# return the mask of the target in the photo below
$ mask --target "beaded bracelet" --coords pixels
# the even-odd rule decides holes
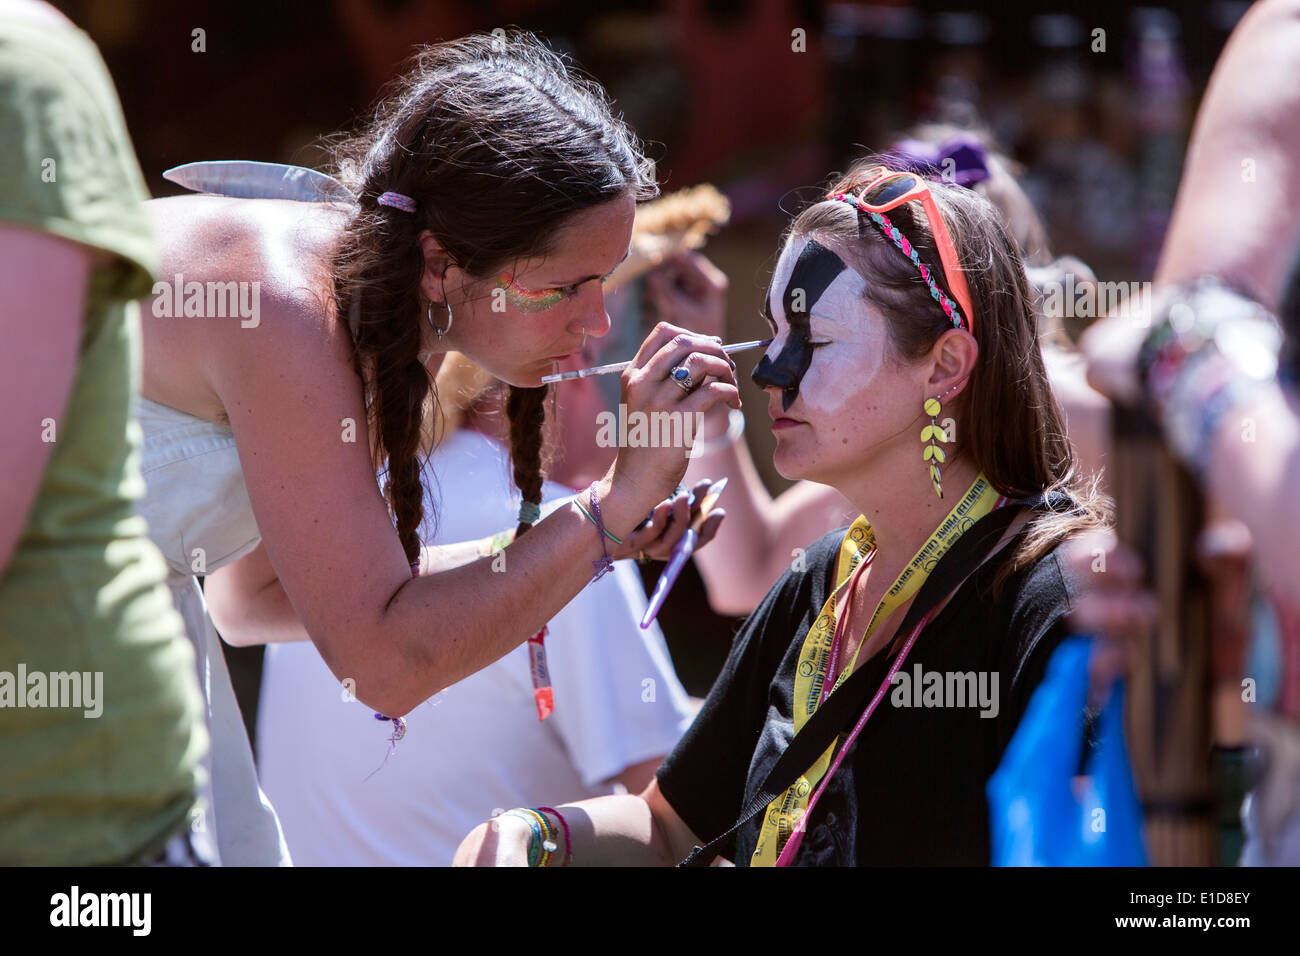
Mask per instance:
[[[557,834],[550,822],[544,815],[531,808],[513,808],[504,814],[525,820],[529,824],[531,835],[528,850],[528,863],[531,868],[549,867],[558,846],[554,838]]]
[[[1167,440],[1174,453],[1200,477],[1207,473],[1214,434],[1225,413],[1255,397],[1267,384],[1276,381],[1275,362],[1270,366],[1268,350],[1275,356],[1281,337],[1275,319],[1257,302],[1213,277],[1205,277],[1180,286],[1163,310],[1163,319],[1154,326],[1139,351],[1138,365],[1143,391],[1164,425]],[[1245,368],[1240,357],[1242,341],[1264,347],[1246,351],[1258,368]],[[1180,307],[1187,319],[1177,322],[1174,310]]]
[[[572,848],[570,831],[566,821],[562,814],[553,808],[549,807],[540,807],[536,809],[543,814],[549,813],[555,816],[559,821],[563,830],[565,841],[565,856],[562,867],[567,867],[572,859]]]
[[[542,839],[542,831],[535,817],[522,808],[515,808],[507,811],[504,815],[518,818],[528,822],[532,837],[529,842],[527,859],[529,867],[536,867],[540,858]]]
[[[555,838],[558,834],[548,818],[532,808],[525,808],[527,812],[536,818],[542,831],[542,836],[539,859],[537,866],[542,867],[549,867],[558,846]]]

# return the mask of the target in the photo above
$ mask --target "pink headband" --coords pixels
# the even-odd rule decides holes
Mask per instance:
[[[388,206],[412,214],[416,213],[416,203],[412,198],[396,192],[388,191],[380,195],[377,200],[378,205]]]

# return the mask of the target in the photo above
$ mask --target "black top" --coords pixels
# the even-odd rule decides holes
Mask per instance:
[[[799,865],[989,864],[991,854],[989,812],[984,790],[1056,646],[1069,634],[1064,623],[1073,593],[1055,550],[1010,578],[996,601],[990,587],[997,571],[1021,542],[1024,532],[978,569],[920,634],[900,672],[816,806],[794,864]],[[834,562],[846,528],[822,536],[805,554],[806,572],[787,571],[748,618],[734,640],[728,660],[695,721],[657,772],[659,790],[701,841],[711,840],[732,826],[793,737],[794,674],[803,640],[833,587]],[[748,865],[760,831],[761,813],[744,826],[724,853],[739,866]],[[880,652],[858,666],[876,672],[869,682],[874,689],[883,681],[893,660]],[[930,672],[943,674],[940,686]]]

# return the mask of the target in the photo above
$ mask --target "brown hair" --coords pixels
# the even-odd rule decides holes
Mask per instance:
[[[1110,523],[1110,502],[1080,475],[1060,410],[1051,391],[1040,348],[1032,296],[1018,248],[1003,221],[986,199],[963,187],[930,182],[930,190],[952,238],[969,287],[979,354],[967,387],[953,401],[958,447],[969,450],[978,467],[1001,494],[1016,498],[1051,492],[1055,503],[1031,521],[1025,541],[999,571],[994,586],[1000,589],[1009,576],[1039,559],[1070,533]],[[864,296],[883,311],[895,360],[918,361],[951,325],[912,264],[865,215],[844,202],[823,200],[804,210],[789,227],[792,237],[812,236],[837,250],[859,273],[870,278]],[[919,200],[889,211],[888,218],[903,232],[943,287],[951,290]],[[866,183],[863,173],[881,161],[873,158],[860,161],[828,191],[858,193]],[[918,456],[918,481],[925,478]]]
[[[998,148],[991,134],[981,127],[965,127],[948,123],[924,123],[913,127],[894,141],[913,139],[938,147],[958,137],[974,138],[985,150],[985,164],[989,177],[968,187],[991,202],[1000,214],[1022,257],[1034,302],[1040,340],[1043,345],[1070,351],[1087,323],[1047,311],[1045,307],[1046,289],[1063,287],[1070,275],[1076,288],[1098,282],[1095,273],[1087,264],[1072,256],[1055,257],[1052,252],[1045,224],[1018,180],[1024,169]]]
[[[470,278],[483,279],[516,260],[547,255],[567,216],[630,193],[637,201],[656,195],[651,164],[598,85],[578,72],[529,33],[511,30],[466,37],[420,49],[405,72],[382,97],[371,121],[360,133],[337,142],[332,150],[336,175],[358,196],[360,211],[345,228],[334,265],[334,298],[341,317],[360,299],[360,320],[354,336],[357,367],[366,384],[377,468],[386,467],[386,497],[407,557],[414,562],[420,551],[419,528],[424,514],[420,451],[424,406],[434,387],[418,357],[428,304],[421,298],[420,283],[425,265],[418,237],[426,228]],[[511,388],[508,403],[514,480],[527,501],[541,503],[543,405],[548,388]],[[414,215],[376,203],[387,190],[405,194],[418,204]]]

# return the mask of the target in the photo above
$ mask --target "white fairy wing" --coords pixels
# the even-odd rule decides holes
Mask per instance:
[[[174,167],[162,173],[164,178],[192,191],[243,199],[282,199],[310,202],[343,202],[356,205],[356,198],[345,186],[333,177],[315,170],[283,164],[252,161],[201,161]],[[353,297],[348,316],[349,327],[355,341],[359,332],[360,314],[360,294]],[[370,406],[371,396],[367,395],[366,405]]]
[[[356,198],[342,183],[327,174],[302,167],[276,163],[236,160],[195,162],[174,167],[162,173],[165,179],[193,191],[238,198],[267,198],[314,202],[335,202],[356,203]]]

